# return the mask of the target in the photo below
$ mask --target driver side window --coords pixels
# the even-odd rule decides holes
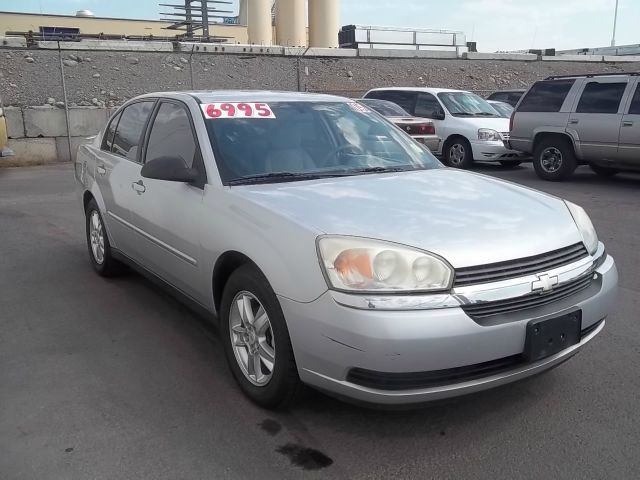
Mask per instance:
[[[187,168],[198,167],[194,164],[194,160],[199,153],[192,129],[188,114],[183,107],[175,103],[163,102],[159,108],[152,127],[146,151],[145,163],[161,157],[172,157],[181,158]]]
[[[433,94],[422,92],[417,95],[418,96],[415,109],[415,116],[434,119],[442,116],[443,110],[439,102]]]

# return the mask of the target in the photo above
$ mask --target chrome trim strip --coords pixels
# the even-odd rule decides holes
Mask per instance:
[[[194,266],[198,266],[197,260],[187,255],[153,236],[123,219],[110,211],[107,211],[108,215],[115,220],[139,234],[158,246],[181,259]]]
[[[571,264],[527,276],[491,283],[455,288],[449,293],[405,295],[386,295],[346,293],[330,290],[330,294],[336,303],[343,306],[363,310],[399,311],[406,310],[425,310],[460,307],[464,305],[469,305],[513,299],[533,294],[532,283],[538,279],[538,275],[543,273],[553,276],[557,276],[559,281],[557,287],[594,273],[594,267],[605,253],[604,245],[600,243],[595,254],[579,260]]]

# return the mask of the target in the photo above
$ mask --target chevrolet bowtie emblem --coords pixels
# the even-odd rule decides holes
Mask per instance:
[[[542,274],[537,276],[538,280],[534,281],[531,286],[533,292],[538,292],[543,293],[551,291],[559,282],[558,276],[554,276],[552,277],[546,274]]]

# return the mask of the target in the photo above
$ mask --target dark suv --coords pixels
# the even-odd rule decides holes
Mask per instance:
[[[519,103],[511,118],[509,143],[513,149],[533,154],[533,165],[538,176],[546,180],[555,181],[567,179],[579,164],[588,164],[597,174],[608,176],[624,171],[640,171],[640,74],[636,73],[600,74],[577,76],[551,77],[534,84]]]

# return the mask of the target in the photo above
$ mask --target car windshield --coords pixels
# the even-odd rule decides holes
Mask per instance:
[[[386,117],[412,117],[408,112],[398,105],[392,102],[383,100],[367,99],[362,99],[357,101],[369,107],[382,115]]]
[[[203,105],[207,128],[223,183],[227,185],[286,182],[329,177],[359,175],[397,171],[408,171],[441,168],[441,164],[425,148],[365,106],[355,102],[314,102],[298,101],[262,104],[217,104]],[[247,106],[261,109],[265,117],[246,116]],[[220,110],[209,110],[219,117],[208,115],[206,109],[211,108],[231,111],[233,105],[237,106],[232,116],[219,114]],[[237,115],[241,105],[243,110],[241,114]]]
[[[497,112],[486,100],[475,94],[468,92],[442,92],[437,95],[452,115],[457,116],[490,117],[497,117],[501,116]]]
[[[502,102],[489,102],[492,107],[503,117],[506,118],[510,118],[511,115],[514,109],[512,106],[506,103]]]

